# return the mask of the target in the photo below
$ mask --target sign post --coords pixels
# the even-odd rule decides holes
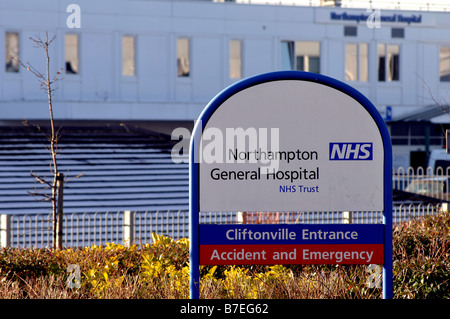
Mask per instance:
[[[381,116],[369,100],[348,85],[323,75],[293,71],[283,71],[259,75],[240,81],[221,92],[208,104],[195,125],[191,141],[190,154],[190,298],[199,299],[199,265],[230,264],[383,264],[383,298],[392,298],[392,151],[389,134]],[[368,211],[384,213],[382,224],[264,224],[207,225],[199,223],[199,212],[347,212]]]

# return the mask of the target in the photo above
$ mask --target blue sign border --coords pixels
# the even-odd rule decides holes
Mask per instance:
[[[264,83],[283,80],[294,80],[314,82],[336,89],[348,95],[361,104],[373,118],[379,129],[384,148],[384,170],[383,174],[384,184],[384,200],[383,223],[385,228],[384,235],[383,293],[383,299],[392,299],[393,290],[392,256],[392,147],[389,133],[383,119],[372,103],[361,93],[347,84],[324,75],[297,71],[277,71],[254,76],[239,81],[223,90],[212,99],[200,115],[192,133],[190,145],[189,176],[189,199],[190,221],[189,229],[190,261],[190,298],[195,300],[199,298],[199,221],[199,164],[198,160],[199,142],[204,129],[208,121],[213,114],[228,98],[241,91],[253,86]]]

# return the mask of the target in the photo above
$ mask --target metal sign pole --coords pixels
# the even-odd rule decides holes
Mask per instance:
[[[392,232],[392,191],[393,187],[392,176],[392,150],[390,142],[385,147],[385,155],[384,190],[384,199],[385,203],[383,215],[383,221],[385,229],[384,232],[385,237],[384,240],[384,250],[383,283],[383,299],[393,299],[393,255]]]
[[[200,211],[199,206],[199,164],[198,153],[200,150],[200,145],[199,143],[203,128],[202,127],[202,122],[198,121],[193,130],[191,138],[189,168],[189,198],[190,202],[189,207],[190,212],[189,219],[189,246],[190,252],[189,256],[190,264],[189,263],[190,271],[190,299],[199,299],[200,295],[199,256],[199,215]]]

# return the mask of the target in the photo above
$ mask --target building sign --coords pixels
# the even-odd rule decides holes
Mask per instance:
[[[190,154],[190,234],[191,298],[199,298],[199,265],[242,264],[384,264],[384,296],[390,299],[392,288],[392,153],[389,134],[381,116],[372,104],[360,93],[342,82],[317,74],[293,71],[285,71],[263,74],[240,81],[218,94],[204,110],[194,128]],[[343,224],[317,225],[283,224],[257,225],[251,224],[213,225],[199,224],[199,212],[331,212],[360,211],[383,212],[383,224],[363,225]]]
[[[332,224],[328,225],[286,225],[280,224],[250,225],[211,225],[200,225],[200,265],[273,264],[383,264],[383,224],[363,225]]]
[[[232,97],[224,101],[204,125],[204,133],[200,148],[199,189],[200,211],[383,211],[383,175],[379,173],[383,168],[384,145],[378,127],[369,112],[350,96],[339,90],[312,81],[282,80],[261,83],[235,93]]]
[[[415,15],[417,14],[407,15],[394,13],[388,15],[384,14],[380,14],[380,16],[375,18],[382,22],[399,23],[404,23],[409,25],[412,24],[422,24],[422,15]],[[365,23],[374,13],[365,14],[363,13],[360,14],[343,12],[330,12],[330,20],[339,21],[354,21],[358,23],[362,22]]]
[[[394,10],[370,8],[365,9],[347,8],[322,8],[324,9],[314,11],[314,22],[321,24],[330,24],[366,25],[370,28],[375,27],[377,28],[383,25],[388,25],[400,27],[423,26],[436,26],[436,21],[431,16],[422,14],[421,12],[417,11]]]

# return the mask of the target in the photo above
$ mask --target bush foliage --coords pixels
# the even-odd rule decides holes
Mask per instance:
[[[189,298],[189,251],[187,239],[176,240],[160,235],[153,234],[153,244],[124,246],[112,243],[82,248],[69,248],[62,250],[4,248],[0,250],[0,298],[158,298]],[[201,268],[200,298],[381,298],[381,288],[368,288],[367,282],[369,275],[366,265],[319,265],[265,266],[261,265],[247,266],[206,266]],[[411,299],[450,299],[450,260],[449,256],[450,228],[450,215],[446,213],[410,221],[396,226],[393,232],[394,256],[394,298]],[[78,286],[71,285],[77,273],[67,271],[69,265],[78,265],[80,281]]]

